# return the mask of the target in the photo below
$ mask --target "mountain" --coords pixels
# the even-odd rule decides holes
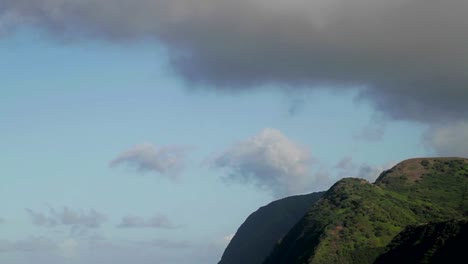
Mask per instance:
[[[307,211],[323,194],[323,192],[318,193],[313,193],[306,195],[294,196],[275,201],[267,205],[260,208],[255,212],[250,215],[240,227],[226,249],[219,264],[260,264],[268,255],[272,250],[276,243],[304,216]]]
[[[382,173],[374,184],[361,179],[351,178],[341,180],[331,187],[318,202],[313,205],[306,214],[287,234],[275,247],[263,264],[344,263],[373,263],[379,255],[386,252],[386,248],[395,236],[409,225],[414,225],[458,219],[465,219],[468,215],[468,160],[461,158],[426,158],[407,160]]]
[[[386,252],[378,257],[375,264],[392,264],[397,262],[401,264],[420,263],[431,263],[435,264],[456,263],[466,263],[466,253],[468,238],[468,221],[464,220],[460,221],[451,220],[446,222],[432,223],[415,226],[408,226],[394,238],[387,248]]]

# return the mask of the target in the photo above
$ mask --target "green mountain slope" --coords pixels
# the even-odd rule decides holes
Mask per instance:
[[[343,179],[330,188],[325,194],[291,230],[265,261],[264,264],[343,263],[372,263],[384,250],[393,237],[403,230],[406,226],[430,222],[464,218],[468,213],[468,160],[459,158],[429,158],[407,160],[397,165],[390,170],[383,173],[373,185],[362,179]]]
[[[226,249],[219,264],[261,264],[272,250],[277,241],[281,239],[305,214],[310,207],[323,195],[323,192],[304,195],[294,196],[275,201],[259,209],[250,215],[240,227]]]
[[[456,221],[455,220],[437,223],[432,223],[416,226],[409,226],[396,236],[389,245],[385,253],[378,257],[375,264],[412,263],[431,263],[435,264],[440,263],[466,263],[466,251],[468,244],[468,221]]]

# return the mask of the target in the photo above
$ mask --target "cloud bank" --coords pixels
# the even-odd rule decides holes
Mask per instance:
[[[110,162],[110,166],[113,167],[119,166],[124,164],[134,168],[139,172],[147,172],[149,171],[158,173],[171,178],[177,177],[183,168],[184,167],[188,148],[180,146],[167,146],[157,147],[149,143],[145,143],[143,144],[137,145],[128,150],[123,152]]]
[[[466,72],[468,65],[468,15],[468,2],[459,0],[432,1],[422,0],[292,0],[287,2],[276,0],[174,0],[170,1],[162,0],[3,0],[0,4],[0,31],[9,32],[25,26],[39,28],[60,39],[68,40],[93,38],[119,42],[151,39],[166,46],[170,54],[172,66],[185,80],[211,84],[220,89],[244,89],[272,82],[288,86],[309,87],[326,84],[335,89],[347,89],[351,87],[362,87],[361,98],[370,99],[376,107],[392,118],[428,122],[440,118],[456,120],[466,118],[468,111],[468,79]]]
[[[257,187],[271,191],[277,197],[303,192],[311,188],[310,184],[313,179],[309,174],[311,165],[313,160],[307,147],[294,142],[275,129],[268,128],[251,138],[233,145],[223,153],[214,158],[211,162],[212,166],[216,168],[226,169],[229,173],[227,179],[232,181],[256,185]]]

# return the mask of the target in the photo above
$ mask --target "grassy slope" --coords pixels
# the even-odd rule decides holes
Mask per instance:
[[[385,253],[378,257],[375,264],[410,263],[465,263],[466,259],[466,249],[468,241],[468,221],[457,221],[453,220],[444,222],[427,224],[415,226],[408,226],[392,240]]]
[[[266,264],[323,263],[372,263],[394,236],[400,232],[407,225],[462,218],[467,215],[468,160],[452,158],[444,159],[434,159],[414,159],[403,162],[381,175],[374,185],[363,180],[357,179],[344,179],[335,184],[324,196],[320,201],[315,204],[304,218],[293,228],[276,248],[265,262]]]

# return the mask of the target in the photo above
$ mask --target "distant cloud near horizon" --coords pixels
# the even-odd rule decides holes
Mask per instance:
[[[96,228],[100,227],[103,222],[107,219],[105,215],[93,209],[86,211],[81,210],[79,211],[71,209],[67,207],[64,207],[60,209],[49,208],[48,213],[40,213],[28,208],[25,209],[26,212],[30,217],[34,225],[47,227],[68,226],[72,228]]]
[[[120,224],[116,227],[121,228],[152,228],[169,229],[173,229],[179,227],[179,226],[174,224],[167,216],[161,214],[147,219],[145,219],[141,217],[129,215],[125,216],[122,218]]]
[[[56,249],[57,245],[49,239],[42,237],[29,237],[29,238],[17,241],[13,241],[5,240],[0,239],[0,253],[5,252],[25,252],[44,251],[48,251]]]
[[[155,172],[168,177],[173,178],[177,177],[184,168],[188,149],[188,147],[182,146],[163,146],[159,147],[149,143],[144,143],[135,146],[123,152],[110,162],[110,167],[116,167],[122,165],[126,165],[141,173],[148,172]]]
[[[211,160],[211,165],[215,168],[226,169],[228,174],[227,179],[237,182],[251,184],[270,191],[277,197],[300,193],[309,190],[312,179],[309,174],[313,159],[309,151],[308,147],[294,142],[275,129],[267,128],[252,138],[236,143],[224,152]]]
[[[183,241],[174,241],[163,239],[154,239],[156,240],[146,241],[134,242],[135,245],[140,245],[140,246],[161,248],[174,249],[182,249],[189,248],[193,245],[190,242],[182,240]]]

